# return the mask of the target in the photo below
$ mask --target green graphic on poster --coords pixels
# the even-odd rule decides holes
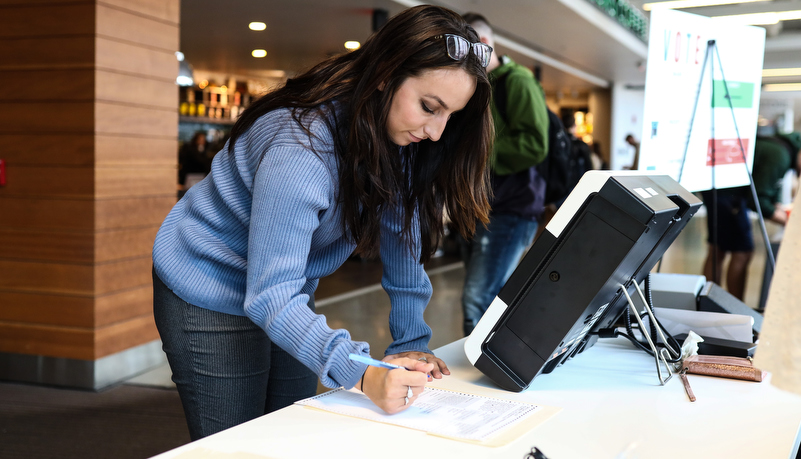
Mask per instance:
[[[726,88],[728,90],[733,108],[751,108],[755,105],[753,104],[754,94],[754,84],[746,82],[728,81],[716,80],[714,82],[714,96],[712,104],[713,108],[729,108],[729,103],[726,98]]]

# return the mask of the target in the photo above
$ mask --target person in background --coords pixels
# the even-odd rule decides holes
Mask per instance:
[[[707,278],[720,285],[725,262],[728,256],[726,271],[726,290],[740,300],[744,300],[748,268],[753,257],[754,243],[748,209],[757,211],[749,186],[715,190],[709,190],[702,193],[703,201],[709,210],[708,219],[708,252],[704,265],[703,273]],[[778,134],[774,136],[757,136],[755,144],[752,177],[763,218],[783,226],[788,220],[788,210],[780,201],[783,178],[792,167],[798,171],[801,149],[801,134],[795,132],[788,134]]]
[[[632,164],[624,169],[633,170],[638,170],[639,166],[640,147],[640,143],[632,134],[628,134],[625,139],[626,142],[634,148],[634,158]]]
[[[504,78],[506,91],[505,117],[499,113],[497,103],[493,104],[492,114],[496,129],[495,145],[491,161],[491,170],[493,197],[489,224],[484,227],[479,225],[473,238],[465,242],[462,252],[466,270],[466,275],[462,295],[462,306],[464,318],[463,332],[469,335],[515,268],[525,250],[531,243],[537,231],[538,221],[543,212],[545,187],[544,181],[537,173],[534,167],[545,159],[548,149],[548,120],[544,92],[530,70],[516,63],[507,56],[498,57],[494,52],[487,68],[492,79]],[[493,31],[487,19],[480,14],[468,13],[463,17],[477,32],[482,42],[494,47]]]
[[[597,140],[592,143],[591,147],[592,155],[591,157],[594,170],[609,170],[609,166],[607,162],[603,158],[601,151],[601,145]]]
[[[580,138],[576,136],[577,127],[573,113],[562,117],[562,123],[571,140],[571,149],[569,175],[569,181],[570,189],[574,188],[585,172],[594,169],[592,158],[593,153],[589,146]]]
[[[198,131],[192,136],[191,140],[185,143],[179,151],[179,156],[178,183],[183,186],[186,185],[187,174],[198,174],[207,175],[211,169],[211,163],[214,155],[208,147],[206,133],[202,131]]]
[[[354,52],[329,58],[250,105],[234,124],[227,148],[215,156],[209,176],[188,191],[170,212],[157,234],[153,250],[154,316],[194,441],[316,394],[317,377],[325,387],[359,388],[372,402],[390,415],[408,409],[430,379],[450,374],[446,364],[432,354],[428,346],[431,330],[422,317],[433,290],[423,266],[435,250],[443,229],[443,211],[447,211],[452,225],[468,238],[478,222],[489,221],[487,165],[492,144],[491,87],[485,69],[492,51],[456,12],[443,8],[425,5],[401,11]],[[320,278],[333,273],[354,252],[370,256],[380,255],[383,266],[382,284],[390,299],[389,327],[393,340],[382,359],[408,369],[387,370],[350,360],[349,354],[370,355],[369,343],[354,340],[346,330],[329,328],[323,315],[315,314],[313,297]]]

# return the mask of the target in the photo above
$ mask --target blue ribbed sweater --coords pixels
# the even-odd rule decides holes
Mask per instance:
[[[337,162],[332,146],[332,137],[325,123],[318,117],[307,121],[316,137],[312,142],[318,154],[311,150],[308,136],[285,108],[264,115],[237,140],[232,156],[225,147],[215,158],[208,177],[191,188],[173,208],[158,231],[153,250],[155,272],[176,295],[191,304],[216,311],[248,317],[265,330],[271,340],[314,371],[326,387],[354,387],[367,366],[349,360],[348,353],[369,354],[369,344],[352,340],[348,331],[329,329],[324,316],[311,312],[307,304],[321,277],[331,274],[351,255],[355,247],[342,229],[338,198]],[[431,296],[431,284],[419,260],[419,220],[413,219],[413,251],[401,236],[402,215],[391,208],[382,217],[380,252],[383,265],[382,284],[391,302],[389,321],[393,342],[386,352],[428,351],[431,330],[423,319],[423,312]]]

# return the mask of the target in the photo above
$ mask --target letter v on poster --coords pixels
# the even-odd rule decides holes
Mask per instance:
[[[713,188],[712,164],[714,163],[714,188],[726,188],[749,184],[747,168],[751,171],[756,133],[765,42],[765,29],[760,27],[724,24],[708,17],[672,10],[656,10],[651,13],[639,170],[668,174],[692,192]],[[708,50],[709,40],[714,40],[716,49]]]

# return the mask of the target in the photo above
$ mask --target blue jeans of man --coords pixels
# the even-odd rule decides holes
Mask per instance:
[[[531,219],[509,214],[491,215],[490,221],[486,230],[479,222],[473,239],[463,250],[466,274],[462,298],[464,321],[463,330],[466,337],[470,334],[493,300],[517,266],[523,254],[534,238],[539,224]]]
[[[168,288],[154,272],[154,315],[172,373],[172,380],[176,384],[188,424],[190,436],[193,441],[290,405],[298,400],[314,396],[317,389],[317,376],[293,357],[271,342],[264,331],[247,317],[226,314],[195,306],[183,300]],[[308,305],[314,311],[313,298]]]

